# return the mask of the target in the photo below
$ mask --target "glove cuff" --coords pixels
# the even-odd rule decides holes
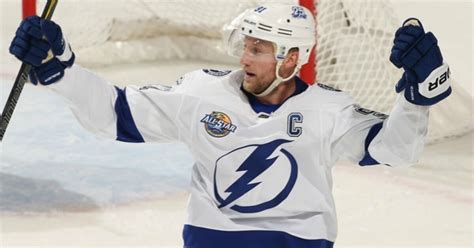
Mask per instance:
[[[421,83],[410,84],[405,90],[404,94],[406,99],[410,102],[416,105],[428,106],[433,105],[444,99],[450,95],[452,90],[450,84],[451,84],[450,75],[450,70],[449,65],[445,63],[439,67],[432,71],[430,75]]]
[[[66,67],[63,63],[56,58],[53,58],[47,62],[37,67],[32,67],[30,71],[30,78],[31,82],[35,85],[39,83],[43,85],[49,85],[58,81],[64,76],[64,71]]]
[[[57,55],[56,58],[68,67],[72,66],[72,65],[74,62],[75,58],[74,53],[73,53],[69,43],[67,41],[65,37],[64,36],[62,41],[65,45],[64,46],[64,51],[60,54]]]
[[[448,90],[450,86],[450,74],[451,74],[449,66],[446,62],[444,64],[432,71],[428,77],[424,81],[418,85],[419,87],[419,91],[421,95],[427,98],[433,98]]]

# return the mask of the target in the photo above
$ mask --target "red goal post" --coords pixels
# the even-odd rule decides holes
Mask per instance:
[[[316,66],[315,59],[316,61],[315,50],[313,47],[313,50],[310,55],[309,62],[301,68],[300,75],[301,79],[306,82],[313,85],[316,80]],[[300,0],[299,2],[301,6],[303,6],[307,8],[312,12],[314,17],[316,18],[317,11],[316,10],[316,1],[318,0]]]
[[[26,17],[36,15],[36,0],[22,0],[22,18],[25,19]]]

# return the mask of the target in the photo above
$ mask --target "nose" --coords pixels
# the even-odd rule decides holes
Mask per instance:
[[[252,61],[251,57],[249,53],[244,51],[241,56],[240,59],[240,64],[246,66],[250,65],[251,61]]]

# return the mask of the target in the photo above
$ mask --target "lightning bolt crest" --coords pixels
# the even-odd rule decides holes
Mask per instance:
[[[279,156],[272,158],[268,157],[282,144],[287,143],[292,141],[279,139],[262,145],[258,145],[256,149],[251,153],[239,167],[236,171],[241,172],[245,171],[245,173],[224,191],[231,194],[228,197],[220,203],[219,208],[225,207],[226,206],[247,193],[260,184],[262,182],[256,182],[252,183],[252,181],[273,165]]]

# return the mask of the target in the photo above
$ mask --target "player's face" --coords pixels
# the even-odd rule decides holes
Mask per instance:
[[[241,56],[240,62],[243,67],[245,74],[243,85],[244,89],[248,92],[255,93],[257,94],[263,92],[271,83],[275,78],[275,71],[277,62],[274,55],[275,49],[273,43],[266,41],[250,37],[246,37],[244,40],[243,54]]]

